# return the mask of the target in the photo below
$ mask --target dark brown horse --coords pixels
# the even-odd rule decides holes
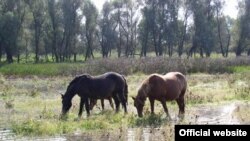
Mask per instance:
[[[62,97],[62,117],[67,113],[72,105],[72,104],[71,100],[77,93],[80,98],[80,109],[78,114],[79,118],[80,118],[82,114],[83,106],[85,103],[85,108],[87,112],[87,116],[91,115],[90,114],[90,102],[89,104],[90,99],[103,99],[108,97],[112,97],[114,99],[117,113],[119,111],[120,103],[121,102],[124,108],[125,114],[127,111],[125,94],[126,92],[126,83],[124,80],[123,76],[117,73],[113,72],[109,72],[102,75],[96,76],[92,76],[88,74],[84,74],[80,76],[75,77],[70,83],[67,88],[66,92]]]
[[[146,80],[144,80],[141,86],[138,91],[137,97],[133,97],[134,101],[134,106],[137,108],[138,116],[141,117],[143,116],[142,111],[143,113],[143,108],[146,98],[148,97],[150,102],[151,108],[151,113],[154,114],[154,101],[156,100],[160,101],[163,107],[165,112],[169,118],[171,118],[168,111],[166,104],[166,101],[176,100],[177,103],[179,107],[179,117],[184,118],[185,108],[184,96],[187,88],[187,84],[185,76],[179,72],[170,72],[165,75],[153,74],[149,76]]]
[[[102,110],[104,110],[104,100],[109,100],[110,105],[112,108],[113,110],[114,108],[114,106],[112,101],[112,97],[105,97],[107,98],[102,99],[104,98],[100,99],[101,101]],[[128,94],[128,87],[126,79],[122,74],[122,76],[125,82],[124,97],[125,95],[126,102],[127,104]],[[93,108],[97,103],[97,99],[90,99],[90,110],[94,109]]]

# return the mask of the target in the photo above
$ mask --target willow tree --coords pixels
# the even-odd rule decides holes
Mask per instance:
[[[93,51],[94,42],[95,40],[97,21],[98,12],[97,9],[93,3],[89,1],[86,1],[84,4],[83,11],[83,15],[84,15],[86,20],[85,21],[85,34],[87,42],[87,47],[85,56],[85,60],[92,57],[93,58],[94,58]]]

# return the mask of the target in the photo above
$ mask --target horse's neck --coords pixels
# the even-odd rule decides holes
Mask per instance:
[[[72,99],[76,94],[77,93],[69,93],[65,94],[64,98],[65,97],[69,100],[71,101]]]
[[[142,94],[141,92],[138,96],[137,94],[137,98],[144,102],[146,100],[147,96],[147,95],[142,92]]]

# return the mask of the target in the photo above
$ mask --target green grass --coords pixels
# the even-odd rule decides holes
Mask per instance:
[[[146,101],[144,109],[144,118],[138,118],[131,96],[135,96],[140,85],[147,76],[146,74],[140,72],[135,74],[126,76],[128,84],[129,95],[128,104],[128,114],[124,115],[122,107],[117,115],[110,107],[108,103],[105,103],[105,107],[108,110],[102,111],[96,108],[91,112],[91,116],[87,118],[86,115],[86,111],[83,112],[83,116],[80,120],[76,120],[79,107],[79,96],[74,97],[72,103],[73,105],[69,112],[67,120],[59,120],[59,116],[61,111],[61,98],[58,92],[65,92],[68,84],[74,77],[69,76],[62,76],[40,77],[36,76],[24,77],[0,75],[0,117],[1,115],[0,125],[13,130],[17,135],[26,136],[50,136],[64,134],[71,134],[76,132],[94,132],[98,130],[107,131],[116,131],[119,129],[153,127],[161,127],[169,124],[165,114],[161,105],[158,101],[155,104],[155,111],[156,115],[152,116],[150,113],[150,108],[148,100]],[[188,90],[186,94],[186,98],[187,112],[191,111],[192,107],[201,104],[215,103],[219,104],[224,101],[230,101],[239,100],[250,101],[250,75],[249,71],[244,73],[226,74],[209,74],[199,73],[187,75],[188,86]],[[175,101],[167,103],[171,116],[178,114],[178,107]],[[98,105],[100,108],[100,103],[98,100]]]
[[[250,66],[230,66],[232,67],[228,67],[228,70],[234,73],[243,73],[250,72]]]
[[[84,67],[84,64],[82,63],[52,63],[34,64],[18,64],[15,63],[11,64],[7,64],[0,67],[0,73],[2,73],[4,75],[12,75],[25,76],[30,75],[47,76],[52,76],[63,75],[76,74],[78,70]]]

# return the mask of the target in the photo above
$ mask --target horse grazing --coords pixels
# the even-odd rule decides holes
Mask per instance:
[[[112,101],[112,97],[105,97],[107,98],[102,99],[104,98],[100,99],[101,101],[102,110],[104,110],[104,99],[107,100],[109,100],[110,105],[112,108],[113,110],[114,108],[114,106]],[[124,95],[126,102],[127,104],[128,102],[127,103],[128,96],[128,87],[127,82],[124,76],[122,75],[123,78],[125,83]],[[94,109],[93,108],[97,103],[97,99],[90,99],[90,110]]]
[[[62,110],[61,117],[62,117],[68,112],[72,105],[72,104],[71,100],[77,93],[80,98],[80,106],[78,116],[80,118],[82,114],[83,106],[85,103],[85,108],[87,112],[87,116],[91,115],[90,114],[90,102],[89,104],[90,99],[104,99],[110,97],[114,99],[117,113],[119,111],[120,103],[121,102],[124,108],[125,113],[127,113],[126,100],[125,95],[127,90],[126,89],[126,83],[124,80],[123,76],[117,73],[113,72],[109,72],[98,76],[92,76],[88,74],[84,74],[76,77],[70,82],[64,95],[62,95]]]
[[[132,97],[134,100],[134,106],[136,107],[137,111],[139,117],[142,117],[143,108],[146,98],[148,97],[150,102],[151,108],[151,113],[154,114],[154,101],[156,100],[160,101],[163,107],[165,112],[169,118],[171,118],[166,105],[166,101],[176,100],[177,103],[179,107],[179,117],[183,119],[185,111],[185,107],[184,96],[187,88],[187,84],[185,76],[179,72],[170,72],[165,75],[153,74],[152,74],[145,80],[143,82],[141,86],[138,91],[138,93],[136,97]]]

